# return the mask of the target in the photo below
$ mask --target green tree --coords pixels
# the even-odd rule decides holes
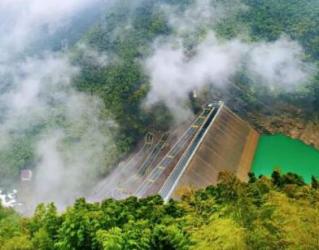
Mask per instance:
[[[318,178],[317,178],[314,176],[312,176],[311,179],[311,185],[313,189],[319,189],[319,182]]]
[[[33,236],[32,241],[34,248],[38,250],[53,250],[54,248],[54,239],[52,238],[50,238],[50,236],[46,230],[42,228],[36,232]]]
[[[189,246],[190,242],[186,233],[181,230],[175,225],[166,226],[162,225],[157,225],[154,229],[151,242],[151,249],[166,250],[180,250],[189,249]]]
[[[124,245],[125,242],[122,234],[122,230],[120,228],[114,227],[116,228],[113,228],[108,231],[103,230],[99,230],[97,233],[97,240],[101,245],[103,250],[120,250],[124,249],[125,246]]]
[[[25,235],[20,235],[22,236],[15,236],[6,241],[0,248],[2,250],[34,250],[34,247],[32,243],[29,238]]]
[[[246,234],[245,229],[240,227],[235,221],[230,218],[218,218],[218,216],[214,216],[214,217],[210,219],[209,223],[203,226],[193,233],[193,238],[196,244],[190,249],[207,250],[230,250],[234,249],[243,250],[248,248],[245,237]]]

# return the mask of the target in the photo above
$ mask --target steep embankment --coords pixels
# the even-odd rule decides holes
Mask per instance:
[[[303,110],[294,108],[289,110],[278,110],[278,112],[274,112],[269,114],[253,112],[247,114],[248,120],[258,128],[259,132],[263,133],[276,134],[284,134],[295,139],[298,139],[309,145],[313,146],[319,150],[319,117],[315,113],[308,117],[304,117]]]
[[[262,127],[270,133],[273,134],[280,133],[285,134],[293,138],[302,140],[304,142],[309,145],[311,145],[318,149],[319,149],[319,119],[315,118],[312,120],[306,120],[299,117],[295,117],[290,114],[284,114],[282,115],[276,115],[269,117],[257,117],[259,123],[261,127]]]

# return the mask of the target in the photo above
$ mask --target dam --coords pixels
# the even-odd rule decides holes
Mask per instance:
[[[225,171],[233,173],[242,181],[246,181],[251,168],[258,142],[259,134],[245,122],[221,103],[219,107],[215,107],[217,112],[212,119],[208,118],[206,123],[200,130],[197,135],[191,143],[189,147],[189,155],[185,154],[178,164],[176,166],[161,188],[159,193],[166,201],[170,198],[178,198],[180,190],[187,188],[198,189],[217,184],[218,176],[220,172]],[[178,170],[179,164],[183,165],[182,170]]]
[[[120,179],[115,183],[111,185],[106,181],[101,183],[95,192],[95,196],[97,200],[106,195],[118,199],[122,199],[132,195],[140,198],[158,194],[166,201],[172,198],[178,199],[185,188],[194,190],[217,184],[219,173],[225,171],[233,173],[242,181],[246,181],[252,165],[259,138],[259,134],[246,122],[233,112],[222,102],[218,102],[210,104],[203,108],[202,113],[191,122],[179,136],[175,137],[168,135],[162,135],[156,142],[148,137],[142,149],[131,159],[125,164],[118,170],[114,172],[114,176],[110,178],[113,182],[116,178]]]

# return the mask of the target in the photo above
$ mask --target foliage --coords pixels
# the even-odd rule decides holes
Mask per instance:
[[[102,66],[96,65],[96,62],[88,60],[83,54],[81,50],[74,49],[74,63],[81,67],[81,72],[75,81],[75,84],[79,89],[101,97],[105,104],[106,108],[114,114],[115,121],[119,124],[120,128],[117,139],[119,151],[123,153],[129,151],[134,144],[145,134],[148,129],[160,128],[158,129],[168,128],[161,121],[169,122],[167,109],[163,113],[147,111],[142,108],[142,103],[148,92],[149,86],[149,82],[143,71],[140,61],[147,53],[151,44],[156,37],[169,34],[170,30],[164,15],[157,6],[157,1],[145,1],[137,7],[133,7],[134,4],[123,0],[118,3],[110,10],[106,14],[105,19],[90,30],[84,37],[81,42],[102,53],[106,53],[109,57],[109,64]]]
[[[318,60],[319,58],[318,41],[319,29],[317,24],[319,20],[318,11],[319,13],[319,6],[318,1],[314,0],[307,1],[303,0],[299,1],[273,0],[244,0],[243,2],[249,7],[248,11],[242,16],[243,21],[248,23],[251,29],[252,36],[257,39],[261,39],[274,40],[285,34],[289,35],[292,39],[298,40],[303,46],[306,51],[314,58]]]
[[[74,205],[60,215],[53,204],[39,205],[33,216],[29,218],[21,218],[10,209],[0,208],[0,249],[82,249],[89,250],[110,249],[114,250],[121,249],[213,249],[319,249],[319,190],[306,184],[301,185],[299,177],[290,173],[285,175],[275,172],[271,180],[265,177],[255,178],[253,182],[243,183],[228,173],[221,173],[218,185],[194,192],[190,192],[179,201],[172,200],[165,204],[160,197],[156,196],[140,199],[133,197],[120,201],[109,199],[99,203],[90,204],[83,199],[77,200]],[[295,183],[290,180],[293,175]],[[278,178],[282,180],[278,186]]]
[[[160,104],[150,109],[145,110],[143,103],[150,88],[150,81],[143,69],[143,60],[152,53],[154,41],[176,35],[176,31],[169,23],[169,14],[161,6],[171,6],[173,11],[184,10],[190,7],[196,0],[145,0],[137,1],[119,0],[106,10],[100,11],[95,10],[87,14],[78,27],[74,30],[75,34],[63,31],[58,34],[57,40],[67,37],[70,41],[72,62],[80,68],[80,74],[74,79],[73,84],[80,90],[99,97],[104,101],[106,111],[111,113],[119,128],[115,137],[119,154],[114,157],[120,158],[124,154],[131,150],[147,131],[167,130],[171,124],[173,119],[165,105]],[[240,0],[220,0],[211,1],[213,5],[222,6],[226,15],[221,18],[217,18],[216,23],[200,26],[190,34],[185,34],[185,50],[192,50],[188,54],[195,53],[196,44],[201,41],[200,37],[211,29],[221,38],[225,40],[239,37],[249,41],[273,41],[282,36],[287,36],[299,42],[303,47],[307,55],[305,59],[317,65],[319,57],[319,5],[317,0]],[[1,166],[0,173],[7,181],[1,180],[3,186],[15,179],[18,179],[19,171],[26,167],[32,167],[35,161],[33,139],[35,134],[32,130],[26,138],[16,138],[4,149],[0,153]],[[244,72],[240,72],[233,78],[239,90],[233,89],[233,96],[241,103],[255,111],[260,111],[262,102],[269,106],[276,97],[264,87],[253,82]],[[308,85],[306,93],[297,93],[279,97],[283,99],[290,100],[299,105],[312,120],[314,113],[318,113],[319,97],[319,73]],[[99,64],[86,55],[79,45],[84,45],[102,55],[106,55],[106,63]],[[198,111],[198,104],[190,100],[194,112]],[[59,50],[58,45],[50,45],[55,50]],[[97,12],[104,13],[97,18]],[[44,42],[48,48],[50,43]],[[313,69],[318,71],[315,65]]]
[[[39,205],[32,218],[22,218],[11,210],[0,207],[0,249],[166,249],[319,249],[319,180],[313,177],[311,186],[305,184],[302,178],[292,173],[282,174],[276,170],[271,178],[250,176],[249,183],[243,183],[228,173],[221,174],[219,185],[195,192],[190,192],[180,201],[171,201],[165,205],[159,196],[139,199],[132,197],[122,201],[106,200],[100,203],[90,204],[81,199],[60,215],[53,204]],[[174,32],[169,25],[167,18],[158,6],[162,3],[178,6],[183,8],[194,1],[188,0],[152,0],[144,1],[136,7],[131,1],[122,0],[106,12],[104,17],[82,37],[79,43],[83,43],[108,57],[107,64],[98,65],[87,57],[76,45],[72,50],[73,63],[81,68],[79,76],[74,79],[74,85],[80,90],[100,97],[118,124],[117,147],[121,153],[128,152],[147,130],[166,130],[169,126],[172,118],[165,106],[160,104],[149,110],[143,109],[143,102],[150,88],[149,81],[140,62],[151,53],[153,42],[158,38],[172,35]],[[296,39],[303,47],[307,54],[307,60],[317,63],[319,58],[319,8],[318,1],[268,0],[242,0],[247,7],[209,27],[214,29],[221,38],[228,39],[240,36],[243,30],[247,31],[248,40],[264,40],[273,41],[283,35]],[[7,167],[0,169],[2,179],[17,178],[19,170],[33,163],[32,137],[14,139],[6,152],[0,152],[0,161]],[[319,73],[309,87],[311,95],[304,96],[313,103],[314,111],[318,111],[319,97]],[[243,74],[238,74],[235,79],[239,86],[253,92],[250,87],[253,83]],[[255,97],[247,92],[239,98],[257,109],[258,105]],[[196,103],[192,103],[195,113],[197,109]],[[197,38],[191,37],[191,46]],[[267,92],[260,88],[259,92]]]
[[[151,53],[153,44],[156,39],[174,35],[176,31],[169,25],[169,15],[159,6],[163,4],[171,6],[174,10],[178,9],[183,10],[190,7],[195,1],[191,0],[178,1],[174,0],[142,0],[138,5],[126,0],[121,0],[106,12],[104,19],[89,31],[81,41],[102,53],[106,53],[109,57],[109,64],[100,68],[89,62],[76,51],[75,62],[80,65],[83,70],[75,83],[80,89],[102,97],[107,107],[113,114],[121,129],[118,136],[118,145],[121,152],[128,152],[147,130],[156,129],[167,129],[171,119],[165,119],[170,116],[167,109],[163,112],[151,112],[154,110],[144,110],[142,105],[149,89],[149,81],[140,63]],[[220,5],[227,14],[216,20],[216,24],[199,26],[197,30],[186,36],[185,46],[191,50],[201,40],[197,38],[198,34],[207,33],[209,29],[213,29],[222,39],[229,39],[243,36],[246,40],[271,41],[275,40],[282,36],[288,36],[297,41],[302,45],[308,57],[304,59],[315,62],[319,59],[318,29],[319,5],[317,0],[308,1],[304,0],[300,1],[250,0],[237,1],[233,0],[221,0],[211,3],[216,6]],[[260,108],[258,99],[262,96],[271,101],[272,93],[257,86],[242,72],[235,80],[239,85],[245,89],[245,93],[240,93],[240,99],[248,103],[250,107]],[[297,95],[289,99],[300,100],[301,106],[306,107],[312,112],[317,110],[319,82],[316,77],[309,85],[309,91],[304,95]],[[312,102],[310,109],[308,102]]]

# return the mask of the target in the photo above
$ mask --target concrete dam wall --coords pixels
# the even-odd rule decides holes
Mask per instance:
[[[211,114],[206,118],[207,120],[199,130],[181,158],[167,178],[159,192],[159,193],[166,201],[170,198],[178,198],[185,189],[196,189],[203,188],[207,186],[217,184],[218,176],[220,172],[227,171],[235,174],[240,179],[244,181],[247,179],[252,163],[258,142],[259,134],[244,121],[231,111],[222,103],[212,108]]]
[[[225,106],[222,102],[217,102],[209,105],[205,107],[200,115],[181,131],[180,135],[176,137],[166,136],[162,136],[160,140],[152,140],[144,145],[143,149],[131,160],[116,170],[109,180],[108,178],[100,184],[94,194],[95,199],[100,199],[104,197],[112,197],[116,199],[123,199],[132,195],[142,198],[151,195],[160,194],[166,201],[172,198],[179,198],[185,190],[204,188],[217,183],[219,173],[223,171],[233,172],[240,179],[245,181],[248,177],[258,142],[259,134],[247,123]]]

